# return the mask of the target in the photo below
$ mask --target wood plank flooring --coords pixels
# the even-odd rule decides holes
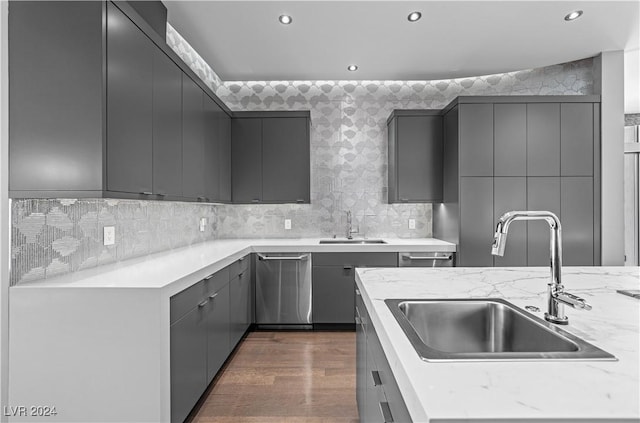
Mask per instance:
[[[250,332],[225,367],[191,421],[193,423],[355,423],[359,421],[355,393],[355,332],[333,332],[291,331],[265,332]]]

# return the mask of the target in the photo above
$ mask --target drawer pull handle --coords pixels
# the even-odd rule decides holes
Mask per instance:
[[[379,404],[384,423],[392,423],[394,422],[388,402],[380,402]]]
[[[359,296],[361,295],[361,293],[359,289],[355,289],[355,294]]]
[[[151,192],[143,191],[145,192],[140,192],[141,195],[152,195],[152,192]]]
[[[361,324],[362,322],[360,317],[358,316],[356,316],[355,319],[355,323],[357,324]]]
[[[215,298],[216,296],[217,298],[218,293],[214,293],[216,294],[213,294],[209,296],[209,300],[211,300]]]
[[[238,261],[241,261],[239,262],[244,261],[245,257],[241,257],[241,259],[240,257]]]
[[[242,272],[237,276],[240,278],[242,278],[244,276],[245,272],[244,271]]]
[[[204,278],[204,280],[209,280],[213,278],[214,274],[212,274]]]
[[[254,203],[258,203],[261,201],[258,199],[252,199],[251,202]]]
[[[207,299],[198,304],[198,307],[201,308],[203,307],[208,303],[209,299]]]
[[[343,266],[343,269],[346,270],[352,270],[353,268],[353,266]]]
[[[292,257],[288,256],[266,256],[259,254],[258,255],[259,260],[268,261],[288,261],[286,260],[294,261],[298,261],[307,260],[308,258],[308,254],[304,254],[299,256]]]
[[[452,260],[452,255],[444,256],[420,256],[402,255],[403,259],[410,260]]]
[[[379,372],[374,370],[375,371],[371,371],[372,376],[374,384],[374,386],[378,386],[382,385],[382,382],[380,377]]]

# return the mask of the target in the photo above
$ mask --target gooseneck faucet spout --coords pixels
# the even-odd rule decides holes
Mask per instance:
[[[568,324],[568,319],[564,313],[564,305],[586,310],[591,310],[591,306],[583,299],[572,294],[565,292],[561,279],[562,255],[561,225],[559,219],[554,213],[547,211],[511,211],[502,215],[498,221],[491,251],[493,255],[503,256],[505,251],[508,229],[511,223],[517,220],[544,220],[550,225],[550,260],[551,280],[548,285],[547,300],[547,311],[545,315],[545,320],[558,324]]]

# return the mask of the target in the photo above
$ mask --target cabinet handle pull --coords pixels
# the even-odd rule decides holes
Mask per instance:
[[[355,289],[355,291],[356,295],[360,296],[361,294],[360,290],[359,289]]]
[[[140,192],[141,195],[153,195],[153,193],[151,192],[143,191],[145,192]]]
[[[380,402],[379,405],[383,419],[384,423],[392,423],[394,422],[388,402]]]
[[[202,196],[200,196],[196,198],[198,199],[196,200],[201,201],[207,201],[207,198]]]
[[[198,307],[201,308],[203,307],[208,303],[209,299],[207,299],[198,304]]]
[[[209,300],[211,300],[215,298],[215,296],[216,298],[218,294],[216,291],[216,293],[209,296]]]
[[[243,261],[245,258],[246,257],[243,257],[239,258],[239,261]]]
[[[156,195],[161,197],[165,197],[167,195],[164,193],[157,193]]]
[[[212,274],[204,278],[204,280],[209,280],[213,278],[214,274]]]
[[[346,270],[352,270],[353,268],[353,266],[343,266],[343,269]]]
[[[304,203],[304,199],[296,199],[296,203]]]
[[[372,376],[374,384],[374,386],[378,386],[382,385],[382,382],[380,377],[379,372],[374,370],[375,371],[371,371]]]
[[[450,260],[452,259],[452,255],[444,256],[420,256],[402,255],[403,259],[412,260]]]
[[[356,316],[355,319],[355,323],[357,324],[361,324],[362,322],[360,317],[358,316]]]
[[[400,201],[403,202],[407,202],[410,200],[406,198],[401,198]]]
[[[254,203],[258,203],[261,201],[258,199],[252,199],[251,202]]]
[[[237,276],[240,278],[242,278],[244,276],[245,272],[244,271],[242,272]]]

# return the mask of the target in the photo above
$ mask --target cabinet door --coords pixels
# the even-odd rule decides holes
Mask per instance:
[[[398,119],[394,118],[389,123],[387,127],[388,141],[388,202],[391,203],[398,202],[399,200],[397,187],[398,183],[397,153],[397,131]]]
[[[220,139],[220,129],[219,131],[221,109],[207,94],[203,95],[204,102],[203,106],[204,110],[204,172],[206,197],[211,201],[220,199],[219,182],[219,161]]]
[[[442,116],[403,116],[397,118],[398,123],[397,132],[397,182],[398,198],[400,202],[432,201],[437,202],[442,201],[442,172],[443,150],[443,129]]]
[[[593,190],[593,177],[562,177],[561,182],[561,200],[563,255],[563,264],[573,266],[589,266],[594,265],[594,238],[593,225],[594,213]]]
[[[232,350],[240,340],[251,323],[251,278],[250,271],[244,271],[230,282],[230,346]]]
[[[107,190],[134,193],[151,193],[153,188],[152,183],[152,109],[153,43],[126,16],[111,4],[107,4],[107,140]]]
[[[356,290],[356,302],[355,306],[356,324],[356,396],[358,411],[362,421],[364,421],[366,406],[366,365],[366,337],[365,320],[363,320],[364,304],[362,301],[361,295]]]
[[[231,168],[232,172],[232,199],[234,203],[257,203],[262,201],[262,119],[256,118],[232,119],[232,164]]]
[[[262,200],[266,202],[310,203],[310,156],[309,133],[309,122],[307,118],[263,118],[262,123],[262,177],[263,181],[262,190]]]
[[[460,237],[459,254],[457,258],[459,266],[493,266],[493,259],[491,248],[495,226],[493,208],[493,177],[462,177],[460,181]]]
[[[495,159],[494,168],[494,176],[526,176],[527,152],[527,125],[526,104],[494,104],[494,124],[495,128],[494,141],[494,155]]]
[[[353,266],[313,266],[312,273],[312,306],[313,322],[322,324],[333,323],[354,323],[354,307],[355,301],[354,292],[354,273],[355,271]]]
[[[527,180],[527,210],[538,210],[551,211],[561,218],[560,201],[560,177],[529,177]],[[528,257],[527,266],[549,266],[550,260],[550,229],[548,223],[544,221],[531,221],[527,223],[527,253]]]
[[[229,283],[214,293],[210,293],[206,307],[206,338],[207,349],[206,370],[207,384],[213,379],[218,371],[223,365],[231,350],[229,342]]]
[[[527,176],[560,176],[560,105],[556,103],[534,103],[532,104],[527,104]]]
[[[494,227],[500,217],[506,212],[514,210],[527,210],[527,202],[526,177],[494,177]],[[494,256],[494,262],[495,266],[527,266],[527,229],[525,224],[519,222],[510,226],[507,241],[507,246],[504,257]]]
[[[182,189],[184,197],[196,199],[205,199],[206,195],[205,191],[204,164],[204,131],[203,92],[197,84],[183,73],[182,84],[182,137],[183,141],[182,146],[183,172]]]
[[[182,196],[182,190],[182,70],[159,49],[155,49],[153,67],[153,193],[162,196]]]
[[[219,180],[219,199],[224,202],[231,202],[231,118],[223,111],[220,116],[219,135]]]
[[[593,107],[592,103],[562,103],[561,108],[561,176],[592,176],[594,167],[593,158],[594,139],[593,128]]]
[[[493,122],[493,104],[461,104],[459,108],[459,168],[460,176],[492,176],[494,159],[493,154],[494,133]]]
[[[196,307],[190,312],[170,327],[170,343],[171,423],[182,423],[185,419],[207,386],[206,376],[207,372],[207,350],[204,311],[203,307]]]

